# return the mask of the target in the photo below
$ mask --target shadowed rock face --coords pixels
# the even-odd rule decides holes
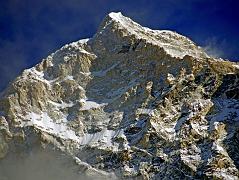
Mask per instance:
[[[238,179],[238,143],[239,117],[238,84],[239,69],[237,64],[219,59],[214,59],[210,57],[199,47],[189,39],[174,32],[162,30],[153,30],[141,26],[119,13],[110,13],[102,22],[96,34],[90,39],[86,39],[68,44],[49,56],[33,68],[25,70],[4,92],[1,96],[0,105],[0,167],[0,177],[10,180],[16,178],[15,174],[23,179],[32,178],[35,174],[23,172],[39,170],[34,178],[63,179],[159,179],[163,178],[170,179],[196,179],[207,178]]]

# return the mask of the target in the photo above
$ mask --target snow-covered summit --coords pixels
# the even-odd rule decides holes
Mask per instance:
[[[102,32],[109,33],[110,30],[111,31],[116,32],[115,29],[119,30],[120,28],[122,32],[122,33],[128,35],[134,35],[137,39],[141,39],[145,40],[149,43],[162,47],[167,53],[174,57],[179,57],[181,58],[185,56],[185,55],[189,55],[195,57],[202,58],[209,57],[203,50],[202,48],[198,46],[192,41],[188,38],[177,33],[173,31],[165,30],[153,30],[147,27],[144,27],[130,19],[131,18],[126,17],[120,12],[110,12],[106,17],[102,23],[102,25],[99,30],[100,35]]]
[[[108,16],[117,21],[125,21],[123,20],[127,18],[121,14],[123,13],[119,12],[112,12],[108,14]]]

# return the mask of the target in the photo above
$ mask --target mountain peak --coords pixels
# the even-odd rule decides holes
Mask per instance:
[[[101,37],[109,39],[116,35],[120,38],[116,41],[120,41],[120,39],[127,37],[132,41],[143,40],[147,42],[163,48],[166,53],[174,57],[182,58],[186,55],[201,58],[209,57],[203,50],[202,48],[198,46],[192,41],[188,38],[175,32],[168,30],[153,30],[147,27],[142,26],[136,22],[129,18],[124,16],[121,12],[110,12],[105,18],[101,24],[95,37]]]
[[[239,97],[238,93],[239,81],[239,69],[237,64],[227,61],[210,58],[194,43],[190,39],[175,32],[164,30],[152,30],[142,26],[119,13],[110,13],[104,20],[94,37],[74,42],[64,46],[44,59],[37,65],[25,71],[13,81],[0,99],[0,160],[0,177],[4,179],[11,179],[11,175],[19,171],[23,160],[27,168],[22,170],[22,176],[34,177],[36,171],[27,170],[33,164],[40,163],[37,172],[42,170],[42,156],[35,153],[43,150],[44,157],[48,159],[49,151],[57,159],[62,159],[62,151],[67,158],[74,161],[59,168],[60,170],[70,168],[72,174],[63,179],[73,180],[78,179],[75,169],[85,175],[87,179],[199,179],[237,179],[239,174],[238,149],[239,125]],[[28,164],[28,157],[38,157],[38,160]],[[12,159],[14,165],[18,164],[15,169],[7,168]],[[60,180],[56,176],[44,179]],[[49,169],[56,166],[50,164]]]
[[[108,14],[108,16],[117,21],[119,21],[123,19],[121,18],[125,18],[127,17],[123,16],[121,12],[112,12]]]

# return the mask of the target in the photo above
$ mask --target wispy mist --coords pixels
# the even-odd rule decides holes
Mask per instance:
[[[219,41],[214,37],[215,38],[211,38],[207,40],[206,40],[205,44],[206,44],[203,48],[208,55],[215,58],[221,58],[225,57],[226,52],[224,52],[228,50],[224,49],[222,49],[226,46],[224,41],[221,42]]]
[[[90,180],[90,178],[85,177],[76,165],[73,160],[65,155],[55,151],[48,151],[37,149],[39,150],[35,150],[28,154],[18,153],[20,154],[14,153],[9,154],[6,158],[0,161],[0,179],[3,180]],[[98,179],[95,176],[94,179]]]

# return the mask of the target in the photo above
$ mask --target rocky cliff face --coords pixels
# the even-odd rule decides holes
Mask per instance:
[[[174,32],[162,30],[152,30],[141,26],[119,13],[110,13],[102,22],[96,34],[90,39],[86,39],[68,44],[49,56],[34,67],[26,70],[2,93],[0,103],[0,166],[4,167],[6,159],[14,162],[13,156],[25,157],[34,156],[35,149],[63,154],[74,161],[73,165],[75,170],[67,179],[76,179],[75,173],[90,179],[200,179],[208,178],[229,179],[238,179],[239,155],[239,66],[234,63],[209,57],[204,51],[193,42],[187,38]],[[0,170],[1,177],[9,178],[7,174]]]

